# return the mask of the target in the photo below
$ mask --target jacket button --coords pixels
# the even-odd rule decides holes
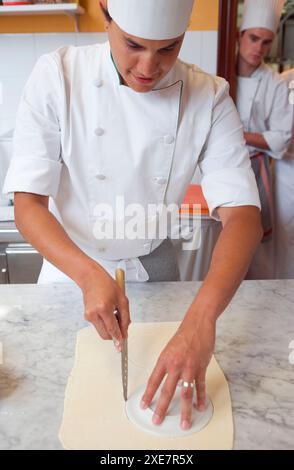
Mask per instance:
[[[104,133],[104,129],[100,128],[102,127],[97,127],[99,128],[95,129],[95,134],[98,136],[102,136]]]
[[[102,87],[103,83],[104,82],[100,79],[95,79],[93,82],[94,86],[96,86],[98,88]]]
[[[174,143],[175,139],[174,136],[170,135],[166,135],[165,137],[164,135],[164,142],[166,145],[170,145],[170,144]]]
[[[106,176],[102,174],[97,174],[96,177],[98,180],[102,180],[101,181],[106,179]]]

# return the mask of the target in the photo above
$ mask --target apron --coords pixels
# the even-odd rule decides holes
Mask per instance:
[[[274,215],[273,204],[272,187],[273,189],[271,170],[270,158],[267,154],[260,152],[252,155],[251,158],[251,164],[256,178],[261,204],[261,213],[263,232],[263,236],[262,243],[263,243],[272,239],[273,231],[273,225]]]
[[[171,241],[168,237],[161,245],[148,255],[145,255],[138,258],[114,261],[108,261],[101,259],[96,261],[115,279],[115,270],[118,268],[124,269],[127,282],[171,282],[180,280],[180,275],[174,247]],[[70,283],[75,282],[59,270],[44,258],[42,269],[38,280],[38,284],[45,284],[57,282]]]

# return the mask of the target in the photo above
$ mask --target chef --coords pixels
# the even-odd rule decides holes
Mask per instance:
[[[262,210],[262,221],[264,233],[263,242],[258,250],[248,273],[248,277],[253,279],[274,278],[274,272],[274,246],[272,237],[273,227],[273,203],[270,158],[281,159],[291,139],[292,121],[293,110],[288,101],[288,90],[286,84],[263,60],[269,53],[277,31],[284,0],[245,0],[243,22],[240,29],[239,48],[237,66],[238,81],[237,100],[237,106],[245,131],[245,138],[249,151],[252,165],[258,185]]]
[[[275,277],[279,279],[294,279],[294,189],[294,119],[293,117],[292,140],[290,145],[282,159],[275,162],[275,180],[274,187],[276,220],[275,241]],[[283,73],[281,76],[286,82],[289,88],[289,102],[294,108],[294,68]]]
[[[142,281],[158,279],[157,270],[165,268],[165,273],[161,272],[161,279],[177,279],[176,274],[169,276],[172,253],[166,241],[157,236],[121,237],[121,228],[134,204],[147,214],[149,205],[180,205],[198,165],[202,175],[202,186],[212,217],[222,220],[223,230],[215,249],[209,274],[185,315],[177,332],[161,353],[148,382],[141,404],[143,409],[149,406],[159,386],[163,385],[153,418],[154,425],[159,425],[163,421],[178,383],[182,383],[181,428],[190,429],[195,383],[197,391],[197,405],[200,410],[205,408],[205,373],[214,349],[216,321],[231,300],[244,276],[261,237],[260,205],[257,187],[244,141],[242,126],[225,80],[210,75],[177,59],[193,7],[193,0],[103,0],[101,4],[109,39],[106,44],[81,47],[64,47],[41,57],[34,69],[25,88],[18,113],[14,141],[14,156],[6,179],[4,191],[15,195],[16,224],[24,236],[45,258],[39,282],[59,282],[74,281],[82,290],[85,308],[85,318],[93,324],[103,339],[114,339],[119,352],[130,322],[128,300],[113,279],[116,266],[124,266],[127,281]],[[144,222],[148,225],[154,223],[154,217],[146,215]],[[119,236],[111,234],[113,226],[119,226]],[[100,237],[105,227],[108,237]],[[119,311],[119,323],[113,312]]]

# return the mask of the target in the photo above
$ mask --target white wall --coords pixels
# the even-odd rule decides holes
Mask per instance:
[[[78,45],[83,45],[100,42],[104,42],[107,38],[106,34],[102,33],[65,33],[63,34],[4,34],[0,35],[0,136],[14,127],[15,117],[21,93],[28,77],[35,63],[40,56],[45,53],[50,52],[61,46],[73,44]],[[217,31],[195,31],[187,33],[184,42],[180,57],[187,62],[194,63],[208,72],[214,74],[216,73],[217,53]]]

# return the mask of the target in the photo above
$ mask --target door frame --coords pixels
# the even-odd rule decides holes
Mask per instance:
[[[236,50],[237,28],[238,0],[219,0],[219,15],[218,38],[218,50],[217,71],[217,75],[226,79],[230,85],[230,93],[235,102],[237,88],[236,65]]]

